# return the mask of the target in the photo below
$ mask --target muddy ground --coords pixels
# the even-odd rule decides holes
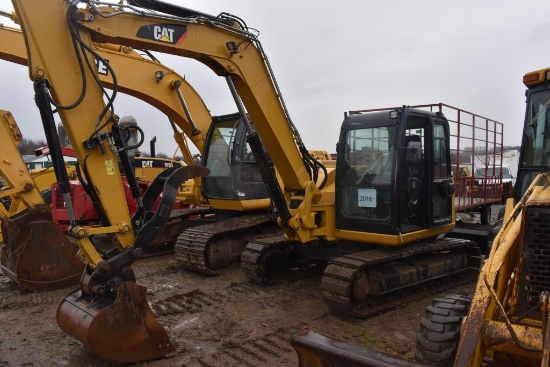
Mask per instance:
[[[179,352],[175,357],[136,364],[136,366],[158,367],[171,366],[191,367],[246,366],[297,366],[297,355],[289,343],[291,334],[307,326],[316,332],[412,360],[419,321],[425,308],[436,294],[405,304],[386,313],[367,320],[358,320],[331,314],[322,299],[320,288],[321,275],[263,288],[249,282],[237,263],[232,265],[215,278],[190,272],[179,267],[172,254],[140,260],[134,266],[139,283],[148,288],[148,299],[160,323],[164,326]],[[117,366],[93,355],[79,342],[64,334],[56,323],[56,310],[59,303],[71,289],[39,293],[28,293],[0,273],[0,366]],[[473,282],[444,292],[470,295],[474,287]]]

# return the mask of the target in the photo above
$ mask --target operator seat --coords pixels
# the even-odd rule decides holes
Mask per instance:
[[[404,150],[401,162],[401,182],[405,184],[408,178],[413,176],[417,177],[421,176],[422,162],[423,158],[422,143],[420,135],[409,135],[404,137],[404,145],[403,143]]]
[[[421,137],[418,135],[410,135],[404,137],[404,151],[402,156],[401,183],[402,192],[406,193],[406,199],[403,203],[409,209],[402,212],[402,220],[406,223],[420,225],[422,224],[422,216],[421,214],[423,198],[423,154]]]

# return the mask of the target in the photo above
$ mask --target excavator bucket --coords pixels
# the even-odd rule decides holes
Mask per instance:
[[[80,290],[75,291],[67,296],[60,305],[57,312],[57,322],[61,329],[69,335],[79,340],[94,354],[106,360],[116,363],[134,363],[174,355],[176,350],[165,330],[158,322],[149,305],[146,298],[146,288],[131,281],[128,281],[118,287],[114,302],[107,297],[94,301],[91,297],[83,296]]]
[[[299,367],[324,367],[328,366],[335,367],[423,367],[413,362],[397,358],[384,353],[372,350],[320,335],[305,328],[292,335],[291,344],[297,352],[299,361]]]
[[[150,243],[162,232],[174,203],[178,187],[186,180],[210,173],[207,168],[196,166],[168,168],[157,176],[143,196],[143,213],[136,214],[132,219],[142,218],[133,246],[105,261],[107,265],[98,266],[94,270],[86,268],[80,283],[82,288],[70,294],[60,303],[57,314],[58,325],[67,334],[82,342],[92,353],[106,360],[116,363],[135,363],[175,355],[176,350],[164,328],[159,324],[146,299],[146,288],[135,283],[135,276],[125,259],[133,254],[135,249],[147,249]],[[127,263],[129,267],[121,268],[119,273],[113,277],[100,272],[117,263]],[[156,212],[150,211],[157,196],[162,196]],[[102,284],[89,285],[97,280]],[[96,288],[103,289],[99,293]]]
[[[1,256],[0,267],[5,275],[27,290],[32,292],[53,290],[73,286],[79,283],[83,271],[84,265],[77,256],[78,247],[69,240],[53,221],[50,209],[45,205],[37,205],[31,209],[22,212],[16,216],[2,222],[2,233],[4,241]]]

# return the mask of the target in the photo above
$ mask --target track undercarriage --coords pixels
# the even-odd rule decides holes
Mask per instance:
[[[300,277],[312,272],[324,270],[321,287],[324,300],[332,311],[362,318],[367,318],[386,311],[399,305],[404,301],[421,297],[423,292],[437,292],[477,278],[481,263],[479,247],[474,241],[446,238],[425,241],[396,248],[379,246],[368,249],[351,244],[341,244],[316,242],[305,244],[289,241],[281,236],[256,240],[248,244],[242,256],[242,269],[253,282],[264,284],[275,283],[286,279]]]
[[[255,214],[251,215],[242,215],[232,218],[207,224],[192,227],[185,230],[178,237],[175,246],[176,259],[180,265],[189,270],[210,275],[218,275],[218,270],[232,263],[240,260],[243,251],[250,240],[265,236],[281,233],[280,227],[265,214]]]
[[[176,244],[178,236],[189,227],[197,226],[203,224],[208,220],[208,216],[212,214],[213,210],[209,207],[197,207],[195,208],[191,208],[175,210],[172,211],[164,229],[156,239],[150,244],[151,252],[155,255],[167,253],[172,253]]]

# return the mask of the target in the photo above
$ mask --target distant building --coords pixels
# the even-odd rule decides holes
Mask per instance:
[[[53,163],[49,154],[49,150],[46,146],[36,150],[35,152],[42,150],[42,155],[23,155],[23,159],[27,166],[29,170],[47,168],[52,167]],[[72,151],[72,147],[68,138],[68,136],[61,122],[57,126],[57,131],[61,148],[63,152],[68,148],[67,151]],[[69,163],[71,165],[75,165],[77,161],[76,157],[68,156],[64,155],[64,161]]]
[[[53,167],[53,163],[49,156],[43,156],[27,155],[23,155],[24,162],[25,162],[29,170],[45,168]],[[71,165],[75,165],[77,161],[77,158],[64,156],[64,161],[69,163]]]

